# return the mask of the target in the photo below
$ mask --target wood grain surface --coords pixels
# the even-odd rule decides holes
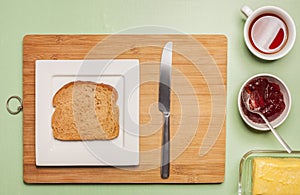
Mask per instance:
[[[224,181],[225,167],[226,119],[227,50],[227,38],[222,35],[26,35],[23,42],[23,178],[26,183],[220,183]],[[140,65],[140,165],[135,167],[36,167],[35,161],[35,60],[112,59],[139,59]],[[173,60],[171,106],[171,155],[170,178],[161,180],[160,176],[162,115],[158,110],[158,84],[160,60],[163,46],[167,41],[173,41]]]

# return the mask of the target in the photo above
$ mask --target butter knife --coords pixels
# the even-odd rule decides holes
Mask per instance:
[[[170,163],[170,91],[171,82],[172,60],[172,48],[173,42],[169,42],[165,44],[162,54],[161,58],[160,71],[159,95],[159,111],[161,111],[163,115],[164,121],[162,137],[162,151],[161,178],[165,179],[169,177]]]

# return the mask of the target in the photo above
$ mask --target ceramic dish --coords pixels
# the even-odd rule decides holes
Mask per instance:
[[[252,195],[252,174],[253,158],[262,157],[286,158],[299,158],[300,160],[300,151],[294,151],[291,153],[287,153],[286,151],[272,150],[253,150],[248,152],[242,157],[242,158],[240,162],[239,169],[239,176],[238,191],[238,195]]]
[[[271,74],[264,73],[262,74],[258,74],[251,77],[245,82],[244,83],[240,89],[238,96],[238,106],[239,112],[242,118],[246,124],[253,128],[257,130],[268,131],[269,129],[265,123],[257,123],[251,120],[244,112],[242,106],[243,102],[242,101],[241,95],[246,85],[251,81],[252,81],[257,78],[265,78],[270,82],[277,84],[280,88],[281,93],[282,92],[285,105],[285,109],[283,111],[275,120],[271,121],[271,125],[275,128],[282,124],[285,120],[287,117],[289,113],[291,108],[292,100],[289,89],[286,85],[281,79],[276,76]]]
[[[36,165],[41,166],[126,166],[139,164],[139,60],[38,60],[36,63],[36,103],[35,107],[36,117],[35,141],[36,151]],[[52,105],[52,99],[55,93],[65,84],[75,80],[90,81],[108,84],[114,87],[118,93],[117,105],[119,106],[119,120],[120,128],[119,135],[116,139],[110,140],[78,141],[62,141],[54,139],[51,126],[51,120],[54,109]]]

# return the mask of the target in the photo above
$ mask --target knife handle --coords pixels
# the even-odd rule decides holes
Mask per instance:
[[[166,115],[164,115],[164,126],[162,140],[162,161],[161,174],[161,178],[166,179],[169,177],[170,161],[170,124],[170,114]]]

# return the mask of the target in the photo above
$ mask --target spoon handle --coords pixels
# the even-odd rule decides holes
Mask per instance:
[[[289,154],[290,152],[291,154],[292,150],[288,145],[283,139],[272,126],[265,116],[264,115],[260,113],[260,115],[270,129],[276,138],[280,143],[286,150]]]

